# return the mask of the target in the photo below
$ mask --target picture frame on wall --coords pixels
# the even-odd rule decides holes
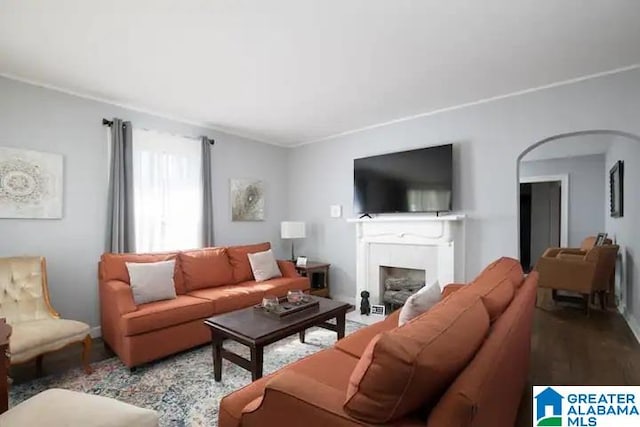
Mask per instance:
[[[609,176],[610,198],[610,216],[616,218],[623,217],[624,211],[624,188],[623,184],[624,174],[624,161],[617,161],[610,171]]]
[[[607,233],[598,233],[597,238],[596,236],[595,246],[600,246],[604,245],[608,235]]]

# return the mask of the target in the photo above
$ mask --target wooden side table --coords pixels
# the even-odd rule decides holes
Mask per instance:
[[[5,319],[1,317],[0,322],[0,414],[6,412],[8,409],[8,386],[9,350],[9,339],[12,331],[11,327],[7,324]]]
[[[330,298],[330,293],[329,270],[330,264],[317,262],[307,262],[307,265],[303,267],[296,266],[296,269],[301,275],[309,278],[311,286],[311,294],[317,296]]]

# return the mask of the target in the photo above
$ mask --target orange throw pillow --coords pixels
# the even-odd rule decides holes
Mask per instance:
[[[344,410],[356,419],[372,423],[389,423],[421,408],[435,404],[441,395],[472,359],[484,340],[489,329],[489,317],[479,295],[457,292],[422,315],[391,331],[381,333],[370,342],[351,375]]]
[[[249,245],[229,247],[228,246],[227,251],[233,271],[234,283],[236,283],[253,280],[253,273],[249,262],[248,255],[250,253],[263,252],[272,248],[269,242],[264,243]]]
[[[230,284],[234,283],[233,272],[227,253],[226,248],[208,248],[206,249],[181,252],[178,256],[184,279],[185,286],[188,291]]]

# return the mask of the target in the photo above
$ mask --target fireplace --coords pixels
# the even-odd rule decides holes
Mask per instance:
[[[428,284],[438,282],[442,287],[451,282],[464,282],[464,215],[437,216],[417,215],[399,215],[397,216],[382,216],[371,219],[351,219],[347,221],[357,224],[356,235],[357,254],[356,273],[357,284],[355,303],[359,308],[361,291],[368,290],[371,304],[383,304],[385,284],[386,277],[395,277],[399,274],[405,274],[411,278],[418,278]]]
[[[400,307],[406,302],[407,298],[416,292],[426,284],[426,270],[420,269],[385,266],[379,266],[380,278],[379,282],[382,287],[380,291],[382,298],[382,303],[390,310]]]

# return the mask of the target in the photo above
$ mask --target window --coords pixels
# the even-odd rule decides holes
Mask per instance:
[[[194,139],[143,129],[133,129],[133,170],[134,204],[136,252],[168,251],[202,247],[202,208],[201,145]]]

